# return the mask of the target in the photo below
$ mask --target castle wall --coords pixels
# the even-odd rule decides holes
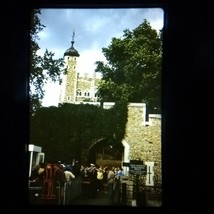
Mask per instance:
[[[139,175],[139,182],[143,192],[146,192],[147,202],[152,206],[158,206],[161,204],[162,186],[162,169],[161,138],[161,115],[157,115],[153,114],[149,115],[149,119],[150,120],[146,121],[146,105],[142,103],[130,103],[128,107],[128,115],[125,134],[123,141],[121,143],[123,144],[124,148],[123,162],[127,163],[131,160],[141,160],[147,167],[147,171],[146,175]],[[126,177],[128,177],[128,180],[122,182],[127,182],[127,204],[130,205],[132,204],[133,193],[134,189],[133,187],[135,180],[135,176],[129,174],[129,167],[123,167]],[[106,109],[110,108],[114,106],[114,102],[106,102],[103,107]],[[85,150],[84,154],[88,154],[89,150]]]
[[[162,169],[161,138],[161,115],[157,115],[151,114],[148,121],[145,120],[146,116],[146,105],[143,103],[130,103],[128,107],[128,115],[125,134],[123,141],[121,143],[123,144],[124,148],[123,162],[130,162],[130,160],[140,160],[144,162],[147,166],[147,174],[145,177],[144,175],[140,176],[140,181],[143,186],[152,194],[161,194],[162,190]],[[106,102],[103,107],[106,109],[110,108],[115,104],[112,102]],[[129,167],[123,167],[126,175],[129,176]],[[88,154],[89,150],[88,150],[83,153]],[[97,105],[98,103],[93,103]]]
[[[82,102],[88,100],[86,101],[96,102],[98,98],[97,93],[97,89],[99,85],[100,77],[94,74],[94,75],[85,74],[77,73],[77,60],[72,59],[66,62],[67,65],[68,73],[63,79],[64,80],[62,85],[60,99],[60,103],[66,102],[67,103]]]
[[[147,166],[147,175],[143,175],[139,176],[140,182],[141,185],[148,198],[148,202],[150,200],[149,197],[153,196],[153,201],[158,200],[160,203],[160,199],[162,192],[162,165],[161,158],[162,160],[161,147],[161,115],[149,115],[149,121],[145,121],[146,106],[142,104],[143,105],[137,104],[131,104],[128,108],[128,119],[126,127],[126,132],[124,140],[129,146],[129,156],[125,159],[134,160],[140,160],[144,162]],[[134,182],[135,177],[131,176],[129,180]],[[133,189],[128,192],[129,195],[133,195]],[[128,199],[133,197],[127,196]],[[127,203],[131,204],[131,200]]]

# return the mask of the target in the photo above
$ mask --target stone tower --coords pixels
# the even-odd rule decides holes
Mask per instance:
[[[63,76],[61,93],[60,96],[60,103],[67,102],[75,102],[76,100],[77,82],[77,73],[78,59],[80,55],[76,49],[74,47],[74,39],[75,33],[73,32],[72,40],[71,43],[71,47],[65,51],[64,55],[65,67],[66,68],[68,72],[67,75],[65,75]]]
[[[78,66],[79,62],[78,62],[80,54],[78,52],[74,47],[74,36],[75,34],[73,33],[71,44],[71,47],[65,51],[64,55],[65,67],[67,70],[67,75],[64,75],[62,80],[62,84],[60,97],[59,102],[62,103],[69,103],[90,102],[97,102],[98,98],[97,89],[98,91],[99,82],[101,78],[95,74],[95,72],[92,74],[87,73],[87,72],[83,74],[82,71],[79,70]]]

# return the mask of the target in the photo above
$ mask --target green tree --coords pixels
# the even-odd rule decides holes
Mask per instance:
[[[104,109],[98,106],[86,104],[82,104],[78,105],[74,104],[65,103],[60,105],[57,107],[53,106],[49,107],[43,107],[38,109],[32,117],[30,125],[30,143],[36,145],[41,146],[46,155],[46,161],[55,161],[59,160],[64,161],[70,161],[74,157],[78,159],[80,158],[81,150],[88,147],[95,141],[102,138],[109,139],[115,139],[119,143],[124,137],[127,118],[127,107],[126,103],[116,103],[114,107],[110,109]]]
[[[102,52],[106,58],[107,63],[100,61],[95,62],[97,66],[95,71],[102,73],[102,80],[98,90],[101,101],[115,101],[123,100],[129,102],[142,102],[146,103],[150,113],[160,113],[161,109],[161,74],[162,52],[162,31],[158,32],[150,26],[149,22],[145,19],[139,26],[132,31],[125,29],[122,38],[112,38],[111,44],[106,48],[102,48]]]
[[[49,81],[57,82],[58,81],[61,85],[61,74],[66,71],[63,69],[64,65],[64,62],[62,58],[58,59],[54,59],[54,53],[49,51],[46,49],[43,56],[37,55],[37,53],[40,48],[37,42],[40,39],[38,35],[45,27],[45,26],[41,24],[39,17],[41,13],[41,9],[36,9],[32,10],[31,18],[30,40],[30,52],[31,56],[30,69],[29,81],[30,87],[29,93],[30,99],[30,111],[32,115],[37,109],[41,107],[42,100],[44,96],[45,91],[44,90],[44,85]]]

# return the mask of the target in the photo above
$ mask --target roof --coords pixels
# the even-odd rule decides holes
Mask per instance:
[[[70,48],[65,51],[64,56],[74,56],[79,57],[80,55],[77,50],[73,47],[73,44]]]

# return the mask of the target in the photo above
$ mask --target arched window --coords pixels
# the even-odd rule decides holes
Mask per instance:
[[[86,91],[85,90],[84,95],[85,97],[89,97],[90,96],[90,92]]]
[[[81,96],[82,94],[81,89],[77,89],[76,94],[76,96]]]

